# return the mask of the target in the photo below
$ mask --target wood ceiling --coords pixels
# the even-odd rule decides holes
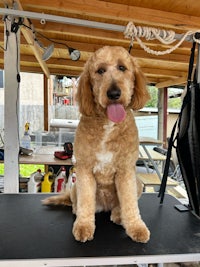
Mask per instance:
[[[16,0],[19,10],[41,13],[84,20],[119,25],[124,27],[131,21],[137,26],[145,26],[175,31],[178,34],[184,34],[189,30],[196,31],[200,30],[200,6],[199,1],[193,0],[125,0],[57,0],[52,1],[46,0]],[[47,21],[45,23],[31,18],[36,31],[57,42],[61,42],[65,43],[69,46],[80,50],[81,54],[80,60],[76,61],[72,61],[69,57],[68,51],[64,45],[55,44],[54,54],[48,61],[44,62],[40,59],[42,51],[34,44],[31,31],[23,26],[21,26],[20,67],[21,71],[63,75],[70,76],[78,76],[81,72],[85,62],[92,52],[105,45],[119,45],[129,49],[130,40],[125,38],[123,32],[92,28],[93,27],[78,26],[70,24]],[[169,54],[158,56],[150,54],[144,51],[135,40],[131,54],[136,57],[141,67],[147,78],[149,83],[155,84],[158,88],[165,87],[172,85],[183,85],[186,81],[191,42],[185,41],[176,50]],[[175,45],[163,45],[157,40],[147,41],[143,39],[141,40],[152,49],[157,50],[165,50]],[[4,46],[4,25],[2,20],[0,23],[0,45]],[[0,0],[0,8],[4,8],[6,3],[12,9],[12,0]],[[3,68],[3,49],[0,53],[0,68]],[[43,38],[38,38],[43,42],[46,47],[51,43]],[[25,18],[24,23],[29,23]]]

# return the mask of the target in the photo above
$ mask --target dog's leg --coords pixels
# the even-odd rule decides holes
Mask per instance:
[[[121,224],[121,209],[119,205],[117,206],[115,206],[111,211],[111,218],[110,216],[111,221],[112,221],[117,224]],[[141,180],[140,182],[137,178],[136,182],[137,180],[137,198],[139,199],[143,191],[143,186],[141,182]]]
[[[150,235],[150,233],[147,227],[141,218],[139,211],[137,199],[138,198],[137,193],[137,185],[135,176],[134,172],[131,172],[129,167],[129,172],[125,173],[119,171],[117,175],[116,176],[116,186],[121,209],[121,217],[122,223],[126,231],[126,232],[134,241],[146,243],[149,239]]]
[[[85,242],[88,240],[92,240],[94,235],[95,227],[95,220],[96,198],[96,183],[92,173],[91,173],[83,166],[78,168],[76,168],[77,180],[76,179],[77,199],[77,205],[76,216],[77,216],[73,226],[73,232],[74,236],[77,241]]]

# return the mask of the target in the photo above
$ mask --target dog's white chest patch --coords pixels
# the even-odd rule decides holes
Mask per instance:
[[[95,154],[97,161],[97,162],[94,167],[93,170],[94,173],[99,172],[103,172],[106,166],[111,163],[113,158],[113,154],[112,152],[107,150],[106,143],[107,139],[108,141],[109,136],[113,130],[114,129],[113,127],[114,123],[110,121],[110,122],[102,127],[105,129],[103,137],[101,141],[100,142],[100,151]]]

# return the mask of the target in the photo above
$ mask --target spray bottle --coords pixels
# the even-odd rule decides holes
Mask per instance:
[[[66,177],[66,170],[64,166],[62,166],[58,175],[55,179],[54,188],[54,192],[59,192],[63,190],[65,185]]]
[[[43,177],[43,174],[42,174],[40,169],[37,170],[37,171],[31,174],[28,184],[28,193],[36,193],[40,191],[41,189],[41,181]]]
[[[23,148],[30,149],[31,145],[31,138],[29,132],[30,123],[28,121],[27,123],[26,121],[24,134],[21,140],[21,145]]]
[[[71,189],[74,185],[76,181],[76,170],[74,166],[73,166],[70,168],[68,180],[66,185],[66,189]]]

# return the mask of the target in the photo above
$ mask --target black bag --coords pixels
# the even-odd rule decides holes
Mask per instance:
[[[197,82],[196,75],[196,71],[195,69],[193,81],[191,81],[194,59],[195,49],[196,43],[193,43],[190,59],[188,74],[187,90],[183,102],[179,116],[173,128],[169,141],[167,157],[162,181],[159,193],[159,197],[161,197],[161,203],[163,202],[167,179],[172,147],[175,147],[176,149],[178,160],[183,179],[186,189],[188,195],[190,207],[195,215],[200,216],[200,83]],[[175,137],[175,132],[178,125],[178,129]]]

